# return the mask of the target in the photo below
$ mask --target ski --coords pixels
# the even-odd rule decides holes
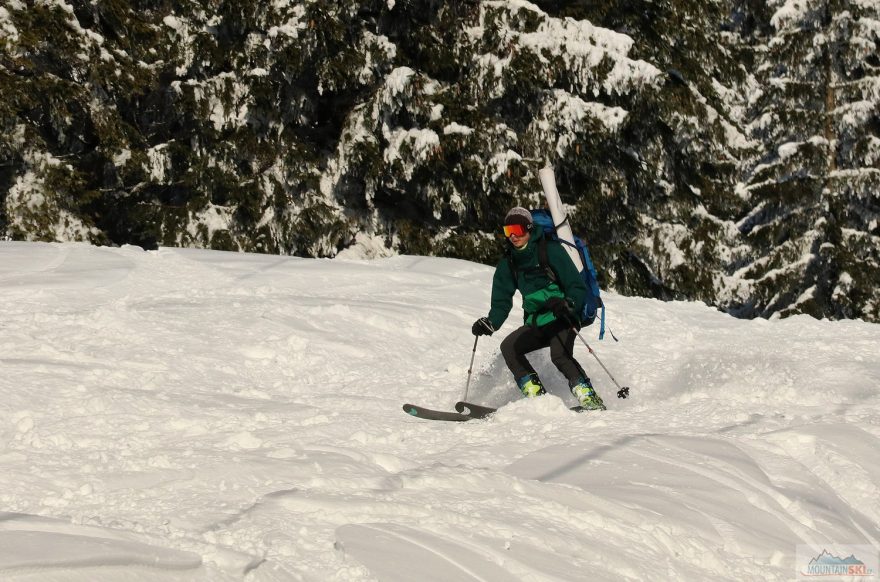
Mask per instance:
[[[403,409],[406,413],[412,416],[428,420],[448,421],[459,422],[469,421],[474,419],[474,417],[456,412],[435,410],[426,408],[412,404],[404,404]]]
[[[497,408],[479,405],[463,401],[460,401],[455,404],[455,409],[460,413],[475,419],[482,419],[487,417],[496,412]],[[580,413],[589,410],[579,405],[569,407],[569,410]]]
[[[461,422],[478,419],[484,419],[490,416],[497,411],[497,408],[479,405],[463,401],[459,401],[455,405],[456,412],[431,409],[408,403],[403,405],[403,410],[408,414],[415,417],[427,420]],[[580,406],[573,406],[568,409],[577,412],[582,412],[587,410]]]
[[[497,408],[473,404],[465,401],[460,401],[455,404],[455,409],[460,413],[476,419],[482,419],[492,414],[497,411]]]

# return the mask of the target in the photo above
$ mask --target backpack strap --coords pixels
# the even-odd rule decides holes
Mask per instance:
[[[566,213],[566,215],[562,222],[558,224],[554,224],[554,232],[558,233],[558,228],[564,225],[569,222],[569,217]]]
[[[515,265],[510,248],[508,247],[505,251],[505,256],[510,270],[512,275],[515,286],[518,288],[518,271]]]
[[[552,283],[558,283],[558,277],[556,273],[550,265],[547,247],[548,243],[547,242],[546,236],[539,238],[538,255],[539,253],[539,263]]]
[[[547,248],[547,241],[546,237],[541,237],[538,242],[538,255],[540,268],[552,283],[558,283],[558,277],[549,262],[549,258]],[[505,251],[505,256],[515,284],[518,289],[518,270],[513,259],[511,248],[509,246]],[[534,271],[533,267],[528,271]]]

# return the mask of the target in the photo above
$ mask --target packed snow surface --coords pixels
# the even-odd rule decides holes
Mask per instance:
[[[797,545],[867,544],[880,547],[880,327],[858,321],[826,322],[804,316],[778,321],[739,321],[698,303],[670,303],[606,294],[610,325],[620,341],[597,341],[595,327],[581,334],[619,382],[631,386],[631,399],[619,400],[609,377],[579,341],[575,351],[608,405],[609,411],[577,414],[566,409],[574,401],[544,351],[532,358],[552,394],[535,400],[520,400],[499,354],[499,343],[522,316],[516,310],[500,332],[478,342],[469,399],[502,408],[492,419],[462,423],[428,422],[403,413],[405,401],[446,410],[463,396],[474,342],[469,325],[488,310],[492,269],[464,261],[411,257],[317,260],[178,249],[100,248],[85,245],[4,242],[0,252],[0,580],[181,580],[319,581],[790,580],[797,574]]]

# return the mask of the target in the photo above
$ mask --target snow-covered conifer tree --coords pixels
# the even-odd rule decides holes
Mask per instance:
[[[754,97],[753,135],[766,145],[763,155],[752,168],[745,191],[752,209],[740,224],[757,257],[743,273],[753,281],[754,290],[745,312],[760,315],[806,313],[819,317],[864,317],[876,321],[880,302],[876,282],[880,277],[878,234],[880,169],[880,117],[880,81],[877,56],[880,49],[880,23],[877,3],[815,0],[796,2],[772,2],[772,31],[760,69],[762,92]]]

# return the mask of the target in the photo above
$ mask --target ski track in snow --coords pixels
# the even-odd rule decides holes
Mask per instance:
[[[463,261],[409,257],[374,260],[315,260],[180,249],[97,248],[82,244],[0,243],[0,468],[0,580],[483,580],[788,580],[795,577],[797,544],[880,544],[880,326],[854,321],[826,322],[800,316],[781,321],[738,321],[703,305],[607,295],[610,325],[622,341],[596,341],[593,327],[582,334],[633,397],[619,401],[610,380],[578,341],[575,351],[609,406],[608,412],[576,414],[566,410],[574,401],[543,351],[532,357],[552,395],[532,401],[519,400],[499,353],[499,343],[522,316],[516,308],[500,334],[479,340],[470,400],[503,408],[490,420],[448,424],[411,418],[399,409],[404,401],[447,410],[462,396],[473,342],[469,324],[487,311],[492,269]]]

